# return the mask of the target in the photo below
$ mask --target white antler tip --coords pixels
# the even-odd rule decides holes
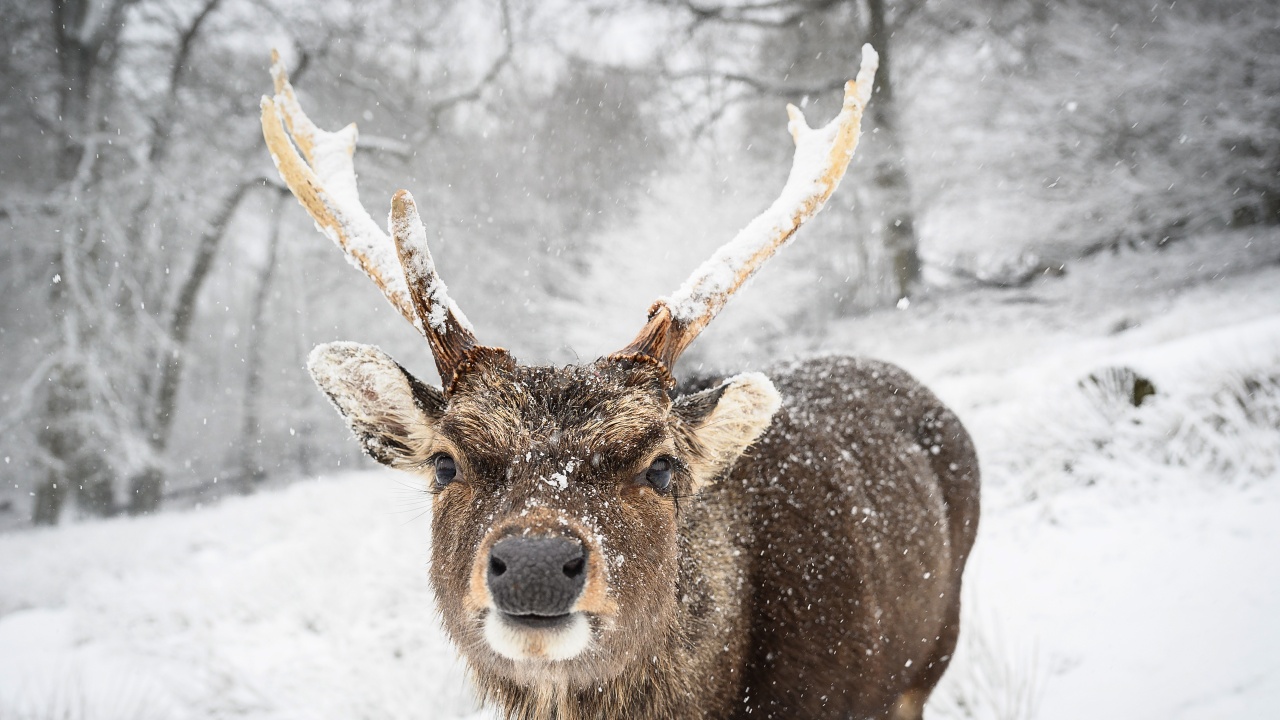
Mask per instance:
[[[401,253],[401,263],[405,261],[405,252],[420,260],[425,260],[427,264],[421,271],[432,271],[429,251],[426,246],[425,229],[421,221],[414,199],[409,191],[401,188],[392,198],[389,226],[390,233]],[[411,268],[406,267],[406,272]]]
[[[869,67],[873,70],[878,68],[879,55],[871,44],[867,43],[862,46],[862,53],[861,66],[865,68]]]
[[[398,222],[411,222],[419,220],[416,204],[411,194],[408,190],[402,189],[395,193],[392,200],[392,228],[393,232],[397,229],[394,225]]]
[[[853,87],[846,86],[846,98],[855,99],[860,107],[864,107],[868,104],[874,85],[874,79],[879,65],[879,55],[870,44],[863,44],[861,64]]]
[[[334,134],[334,136],[340,138],[345,145],[348,154],[353,155],[355,151],[358,139],[358,131],[357,124],[352,122]]]
[[[287,69],[283,60],[278,50],[273,49],[271,55],[271,64],[269,70],[272,77],[276,92],[281,93],[289,84]]]
[[[794,141],[799,142],[800,137],[810,130],[802,111],[794,105],[789,103],[786,107],[789,119],[788,126],[788,130],[792,136]]]

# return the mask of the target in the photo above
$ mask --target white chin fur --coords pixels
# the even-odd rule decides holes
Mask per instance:
[[[491,648],[500,655],[513,660],[541,659],[546,660],[569,660],[579,655],[591,643],[591,631],[588,619],[580,612],[574,612],[567,626],[553,629],[533,629],[516,626],[503,618],[500,612],[492,609],[487,615],[484,626],[484,635]]]

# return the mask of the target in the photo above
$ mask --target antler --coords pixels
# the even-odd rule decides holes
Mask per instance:
[[[448,295],[446,285],[439,278],[426,243],[426,233],[409,192],[402,190],[393,199],[390,221],[390,238],[375,222],[359,201],[353,158],[358,131],[354,123],[336,132],[321,131],[302,111],[277,52],[273,51],[271,69],[276,95],[261,98],[261,122],[266,143],[281,177],[315,222],[317,228],[340,247],[350,262],[370,277],[392,305],[429,340],[442,382],[447,390],[470,350],[478,345],[467,318]]]
[[[669,369],[744,282],[754,275],[765,261],[790,240],[805,222],[818,213],[840,182],[858,142],[862,115],[872,91],[879,56],[869,44],[863,46],[861,66],[855,80],[846,83],[842,112],[827,125],[816,129],[809,128],[800,109],[788,104],[789,129],[796,146],[791,171],[778,199],[695,271],[673,296],[657,300],[650,309],[648,322],[632,342],[612,358],[643,356],[654,359]]]

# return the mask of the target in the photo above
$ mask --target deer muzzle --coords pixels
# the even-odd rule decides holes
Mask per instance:
[[[512,660],[568,660],[577,656],[590,645],[593,636],[590,622],[578,605],[587,585],[590,554],[584,543],[574,536],[539,536],[518,535],[503,538],[492,545],[488,554],[485,582],[491,604],[484,622],[485,639],[496,653]]]
[[[585,587],[588,553],[582,542],[572,537],[536,537],[514,536],[500,540],[490,549],[486,581],[495,608],[515,624],[538,628],[554,626],[558,620],[567,617]]]

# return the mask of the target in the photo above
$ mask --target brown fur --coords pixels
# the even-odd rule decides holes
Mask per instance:
[[[661,367],[620,358],[569,368],[524,367],[508,362],[476,362],[455,384],[447,403],[415,381],[376,384],[400,395],[339,397],[343,383],[318,379],[369,447],[402,446],[388,463],[404,468],[408,457],[431,479],[425,459],[446,451],[456,459],[459,477],[434,498],[431,576],[446,629],[461,650],[482,696],[512,718],[916,718],[950,660],[958,634],[960,578],[978,524],[978,468],[971,442],[957,419],[909,375],[887,364],[831,357],[783,366],[770,373],[782,402],[764,378],[745,376],[672,400]],[[490,648],[481,629],[490,604],[484,584],[487,547],[512,533],[577,535],[588,549],[588,588],[577,605],[590,620],[593,642],[571,660],[507,659]],[[680,459],[668,496],[636,481],[660,454]],[[366,402],[398,421],[395,429],[371,429]],[[405,432],[406,417],[428,426]],[[370,442],[370,432],[399,435]]]

